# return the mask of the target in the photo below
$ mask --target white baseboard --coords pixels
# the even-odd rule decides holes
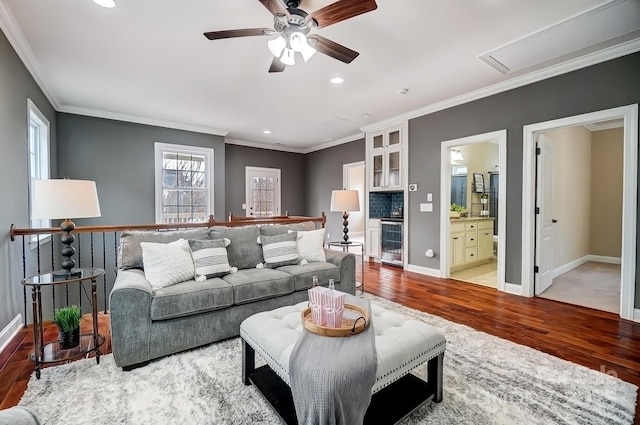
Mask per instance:
[[[634,309],[633,319],[631,319],[635,322],[640,322],[640,309]]]
[[[588,255],[588,260],[586,261],[591,261],[596,262],[614,264],[621,264],[621,258],[619,257],[614,257],[595,255]]]
[[[574,269],[587,262],[596,262],[614,264],[621,264],[621,258],[617,257],[610,257],[606,256],[594,255],[589,254],[568,263],[557,268],[553,270],[552,275],[554,279],[559,276]]]
[[[523,286],[506,282],[504,284],[504,288],[503,292],[508,293],[514,295],[523,296]]]
[[[22,327],[22,315],[18,314],[0,333],[0,354],[4,350],[9,343],[20,330]]]
[[[441,273],[439,269],[428,268],[420,266],[413,265],[408,263],[405,269],[405,270],[416,273],[429,276],[441,278]]]

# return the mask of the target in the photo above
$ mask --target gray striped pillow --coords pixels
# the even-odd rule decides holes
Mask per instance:
[[[269,236],[263,235],[259,237],[265,262],[266,267],[275,268],[286,265],[291,265],[299,263],[297,248],[297,232],[293,232],[274,236]]]
[[[195,267],[195,279],[199,281],[198,277],[204,276],[207,279],[222,276],[230,273],[231,268],[228,260],[226,247],[230,244],[230,240],[226,238],[222,239],[204,240],[189,240],[193,260]]]

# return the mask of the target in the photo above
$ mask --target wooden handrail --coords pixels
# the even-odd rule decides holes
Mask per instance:
[[[249,217],[233,217],[235,221],[217,222],[211,214],[207,222],[193,223],[159,224],[112,225],[94,226],[79,226],[74,229],[73,233],[110,232],[129,230],[166,230],[185,229],[201,227],[224,226],[232,227],[250,224],[275,224],[298,223],[308,221],[319,223],[324,229],[326,222],[326,216],[323,211],[320,217],[292,216],[264,217],[257,218]],[[31,229],[33,228],[17,228],[12,224],[9,232],[11,241],[14,241],[16,236],[20,236],[44,234],[59,234],[64,233],[59,227]]]

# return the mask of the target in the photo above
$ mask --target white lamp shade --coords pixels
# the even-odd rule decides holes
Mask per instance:
[[[286,46],[286,40],[281,36],[276,37],[278,38],[273,39],[268,42],[268,47],[272,54],[276,57],[280,57],[282,53]]]
[[[286,48],[285,48],[281,58],[280,59],[281,62],[286,65],[291,66],[295,65],[295,59],[294,55],[295,53],[292,49]]]
[[[97,193],[95,181],[63,179],[52,179],[50,180],[35,180],[32,188],[33,192],[32,201],[32,219],[72,219],[79,218],[100,217],[101,213]]]
[[[334,212],[351,212],[360,211],[359,204],[358,190],[333,190],[332,194],[330,210]]]

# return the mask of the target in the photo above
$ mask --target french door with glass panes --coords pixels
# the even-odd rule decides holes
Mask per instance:
[[[251,217],[268,217],[281,215],[280,185],[280,169],[265,168],[257,167],[246,167],[246,216]]]

